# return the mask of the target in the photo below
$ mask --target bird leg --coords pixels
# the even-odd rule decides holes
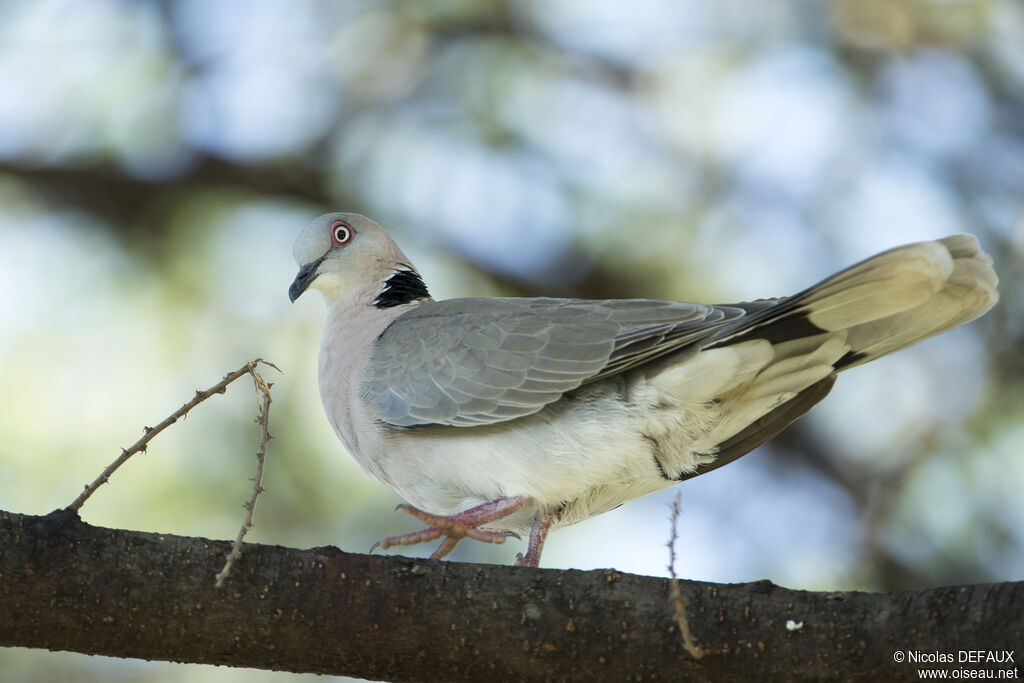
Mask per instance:
[[[440,559],[452,552],[461,539],[469,538],[484,542],[500,544],[510,535],[516,535],[509,532],[498,532],[481,530],[477,527],[509,516],[523,507],[527,501],[524,496],[498,498],[453,515],[448,516],[431,514],[408,504],[401,504],[396,508],[429,524],[427,528],[415,532],[386,538],[374,544],[370,551],[402,545],[412,545],[433,540],[445,536],[444,540],[432,554],[430,559]]]
[[[533,521],[526,555],[518,554],[515,562],[515,566],[538,567],[541,554],[546,537],[553,522],[555,514],[554,510],[548,510],[544,512],[538,512]]]

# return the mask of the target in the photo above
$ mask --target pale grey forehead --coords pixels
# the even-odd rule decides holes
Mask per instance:
[[[319,216],[300,232],[294,243],[293,250],[293,257],[297,265],[301,266],[316,260],[329,250],[331,243],[329,228],[332,221],[345,217],[345,214],[337,213],[330,213]]]
[[[339,212],[334,212],[319,216],[298,234],[293,247],[293,257],[297,265],[301,266],[316,260],[325,254],[331,248],[330,225],[334,220],[344,220],[361,232],[371,231],[375,225],[368,219],[358,214]]]

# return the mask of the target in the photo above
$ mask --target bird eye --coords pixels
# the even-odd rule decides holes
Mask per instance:
[[[336,221],[331,224],[331,233],[333,246],[339,247],[347,245],[352,239],[354,232],[348,224],[342,221]]]

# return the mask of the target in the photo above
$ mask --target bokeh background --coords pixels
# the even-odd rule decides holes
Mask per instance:
[[[292,238],[310,219],[327,210],[358,210],[385,224],[422,271],[436,296],[489,295],[635,296],[716,302],[785,295],[882,248],[962,231],[974,233],[996,260],[1003,300],[987,317],[844,376],[826,402],[771,444],[729,466],[551,537],[543,565],[667,575],[670,501],[681,493],[676,570],[681,577],[725,582],[767,579],[796,588],[890,590],[1024,577],[1024,363],[1020,354],[1024,323],[1024,5],[1016,0],[590,0],[226,1],[7,0],[0,7],[0,509],[40,515],[67,504],[124,446],[224,373],[259,355],[276,363],[270,459],[250,541],[364,551],[379,537],[414,529],[414,521],[392,511],[398,496],[363,473],[341,449],[322,414],[314,378],[322,308],[315,295],[288,304]],[[250,489],[258,434],[252,389],[243,379],[169,430],[123,468],[83,509],[83,519],[102,526],[233,539]],[[294,680],[295,676],[11,649],[0,651],[3,680]],[[463,542],[454,559],[508,563],[523,544],[495,548]]]

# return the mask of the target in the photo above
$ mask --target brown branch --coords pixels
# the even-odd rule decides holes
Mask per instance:
[[[704,656],[704,651],[697,643],[693,635],[686,617],[687,600],[682,594],[680,583],[675,570],[675,561],[676,557],[675,548],[677,537],[680,508],[681,491],[677,491],[672,503],[670,520],[671,524],[670,540],[667,544],[669,551],[670,596],[675,610],[675,619],[680,631],[684,648],[691,656],[698,660]]]
[[[257,498],[264,490],[262,486],[262,478],[266,453],[271,436],[269,429],[269,412],[271,400],[270,386],[257,371],[255,366],[260,360],[258,359],[251,364],[250,370],[256,390],[261,396],[258,407],[258,413],[256,421],[261,426],[261,438],[257,453],[257,468],[253,480],[254,484],[250,499],[244,505],[246,515],[222,569],[216,576],[215,585],[219,588],[223,586],[233,564],[241,556],[241,548],[244,537],[253,525],[252,521]]]
[[[145,451],[150,441],[162,431],[182,418],[193,408],[213,395],[225,393],[227,386],[240,377],[246,374],[252,374],[259,390],[262,378],[257,379],[256,367],[261,363],[277,369],[273,364],[258,358],[247,363],[239,369],[227,374],[221,381],[206,390],[197,390],[193,398],[161,422],[155,427],[144,427],[144,435],[128,449],[122,449],[122,453],[90,484],[84,487],[83,491],[65,510],[77,513],[88,498],[101,486],[109,481],[110,476],[134,454]]]
[[[122,449],[122,454],[104,470],[64,511],[76,514],[87,499],[101,486],[109,481],[110,476],[134,454],[145,451],[150,441],[158,434],[187,415],[189,411],[213,395],[225,393],[227,386],[243,375],[248,374],[252,377],[256,391],[259,395],[256,421],[261,427],[261,438],[257,453],[257,465],[252,493],[249,499],[243,506],[247,512],[223,567],[215,576],[215,586],[222,587],[234,563],[240,556],[243,539],[253,525],[253,516],[257,498],[263,491],[262,478],[266,453],[271,436],[269,430],[269,410],[271,401],[270,386],[259,373],[257,369],[261,363],[280,371],[273,363],[258,358],[229,373],[218,383],[206,390],[197,390],[193,398],[155,427],[144,427],[144,436],[128,449]]]
[[[1024,583],[976,585],[887,594],[801,592],[764,582],[728,585],[681,581],[689,600],[687,621],[706,653],[698,662],[685,651],[675,619],[668,580],[603,571],[543,570],[349,554],[328,547],[306,550],[247,544],[223,590],[208,580],[231,550],[228,542],[92,527],[65,510],[41,518],[0,512],[0,644],[125,657],[214,664],[394,680],[779,680],[916,680],[920,664],[897,661],[895,653],[957,653],[961,650],[1014,650],[1019,661],[1024,634]],[[1017,664],[950,664],[940,668],[1012,668]]]

